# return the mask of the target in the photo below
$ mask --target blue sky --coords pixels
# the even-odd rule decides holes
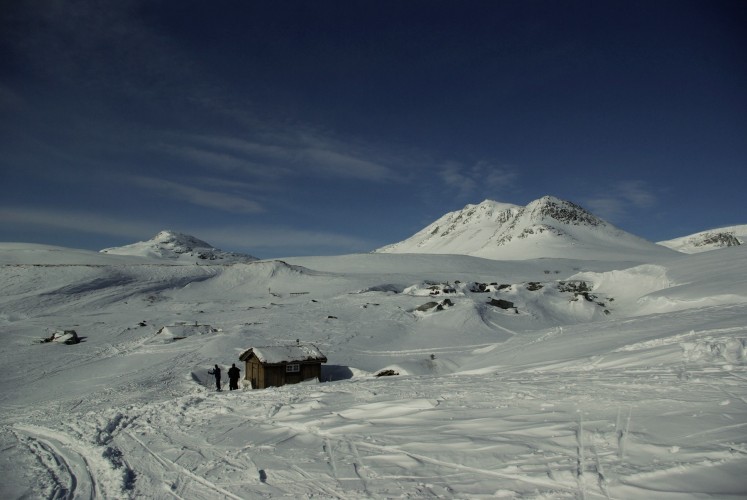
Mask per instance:
[[[443,214],[487,198],[522,205],[547,194],[574,201],[625,230],[656,241],[720,226],[747,223],[744,201],[747,172],[747,3],[738,1],[354,1],[52,1],[4,2],[0,14],[0,239],[96,249],[148,239],[163,228],[187,232],[227,250],[246,251],[262,258],[364,252],[408,237]]]

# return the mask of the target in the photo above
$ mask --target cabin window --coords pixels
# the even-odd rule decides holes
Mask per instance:
[[[301,372],[300,371],[300,365],[298,364],[287,364],[286,367],[286,372],[291,373]]]

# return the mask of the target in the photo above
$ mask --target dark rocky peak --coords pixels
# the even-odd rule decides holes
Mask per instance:
[[[569,201],[562,200],[552,196],[545,196],[527,205],[525,209],[531,220],[538,222],[545,220],[550,219],[569,225],[584,225],[594,227],[607,225],[604,221],[591,213],[579,205]]]
[[[733,233],[725,232],[707,232],[703,234],[701,241],[694,242],[694,246],[699,247],[699,246],[728,247],[741,245],[740,241]]]

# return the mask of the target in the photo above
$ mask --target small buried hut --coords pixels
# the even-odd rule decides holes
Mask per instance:
[[[321,381],[321,364],[327,362],[327,358],[321,353],[317,347],[311,344],[295,344],[297,345],[257,347],[250,348],[240,355],[239,359],[245,362],[245,379],[249,381],[253,389],[261,389],[274,386],[297,383],[314,378]]]
[[[157,331],[155,335],[159,335],[166,341],[175,341],[184,339],[193,336],[211,334],[217,333],[219,330],[209,325],[184,323],[178,323],[174,325],[164,326]]]

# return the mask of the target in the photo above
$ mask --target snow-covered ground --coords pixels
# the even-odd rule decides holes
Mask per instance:
[[[0,397],[0,490],[1,498],[436,498],[662,498],[747,498],[747,247],[741,246],[693,255],[656,256],[652,263],[551,259],[496,261],[467,256],[378,254],[298,258],[230,265],[167,265],[154,260],[18,244],[0,244],[0,362],[3,368]],[[296,344],[296,339],[317,345],[328,358],[322,381],[276,388],[215,393],[208,371],[214,364],[244,368],[237,356],[251,346]],[[83,341],[76,345],[37,341],[64,329],[75,329]],[[200,327],[156,333],[164,326],[196,324]],[[441,309],[420,307],[429,302],[445,302]],[[398,376],[375,377],[384,369],[396,371]]]

